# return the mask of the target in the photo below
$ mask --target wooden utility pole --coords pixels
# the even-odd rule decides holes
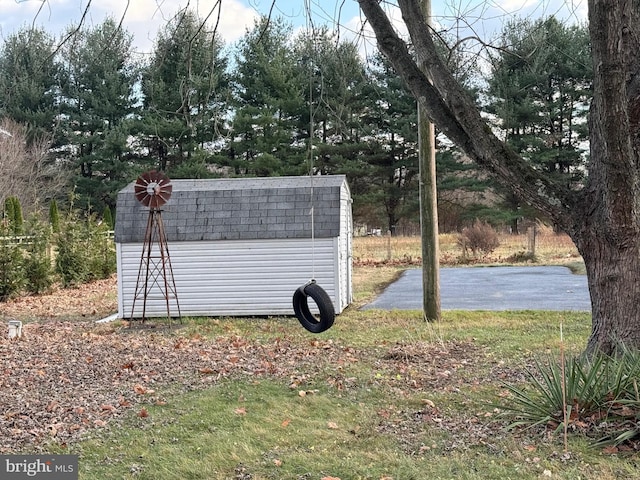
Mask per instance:
[[[427,321],[436,321],[440,319],[441,311],[439,272],[439,250],[436,177],[435,158],[435,131],[434,126],[423,110],[418,104],[418,114],[419,172],[419,180],[422,257],[423,309],[423,318]],[[423,0],[422,8],[428,25],[431,26],[431,0]]]

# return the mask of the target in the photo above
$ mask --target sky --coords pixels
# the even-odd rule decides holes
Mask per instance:
[[[123,26],[134,35],[134,47],[140,52],[150,52],[158,30],[182,8],[188,6],[199,13],[203,18],[211,13],[211,25],[219,15],[218,31],[227,44],[232,44],[241,38],[259,16],[269,14],[282,17],[297,28],[304,28],[308,23],[307,11],[311,12],[314,25],[324,24],[338,32],[342,38],[360,38],[363,49],[373,49],[375,41],[365,40],[359,34],[362,30],[362,18],[356,0],[4,0],[0,0],[0,41],[21,28],[33,25],[43,27],[56,36],[62,34],[68,26],[79,22],[87,9],[84,21],[88,26],[100,24],[108,14],[119,20],[123,18]],[[470,33],[489,39],[495,36],[505,21],[515,15],[534,18],[554,15],[569,22],[586,21],[586,0],[460,0],[432,0],[432,13],[436,25],[456,26],[464,31],[465,36]],[[400,15],[397,11],[393,16],[396,23],[400,25]]]

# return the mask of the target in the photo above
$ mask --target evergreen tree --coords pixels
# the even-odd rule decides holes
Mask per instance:
[[[114,227],[114,221],[112,215],[111,210],[108,206],[104,209],[102,217],[104,223],[109,230],[112,230]]]
[[[75,186],[80,199],[80,204],[101,210],[106,205],[115,206],[115,193],[130,180],[132,166],[129,160],[128,138],[131,131],[131,122],[129,118],[133,111],[136,74],[131,58],[132,37],[109,17],[101,24],[93,28],[80,30],[65,46],[63,56],[65,60],[64,81],[62,88],[62,99],[65,116],[64,124],[67,137],[67,156],[72,159],[76,169]]]
[[[15,205],[13,199],[14,197],[10,196],[5,198],[4,202],[3,215],[3,225],[6,225],[13,229],[13,224],[15,216]]]
[[[169,173],[172,177],[189,176],[194,172],[199,176],[206,176],[208,157],[225,135],[227,127],[228,106],[227,102],[229,83],[227,71],[227,59],[223,55],[223,43],[196,14],[189,10],[184,10],[158,34],[150,64],[143,70],[142,85],[144,100],[141,124],[141,147],[147,149],[155,167]]]
[[[14,196],[10,196],[5,199],[4,206],[4,223],[9,227],[9,232],[13,235],[20,235],[24,232],[23,227],[24,222],[21,204],[18,198]]]
[[[304,104],[306,91],[301,88],[300,78],[303,74],[296,66],[290,42],[292,32],[291,27],[279,19],[261,18],[239,43],[234,77],[235,109],[233,120],[233,139],[230,144],[227,163],[234,168],[234,173],[262,176],[274,176],[289,173],[302,173],[306,145],[299,145],[294,136]]]
[[[58,233],[60,230],[60,217],[58,208],[56,200],[52,199],[49,206],[49,220],[53,233]]]
[[[50,253],[52,237],[51,235],[52,231],[49,225],[42,223],[36,215],[32,214],[29,218],[27,225],[27,233],[30,238],[25,248],[24,267],[25,285],[27,290],[31,293],[39,294],[49,289],[54,283],[52,260]]]
[[[24,232],[23,224],[24,226],[24,219],[21,204],[17,197],[10,197],[9,201],[10,200],[13,204],[12,208],[12,212],[13,216],[11,220],[12,230],[15,235],[22,235]]]
[[[19,246],[11,237],[13,233],[8,226],[4,222],[0,222],[0,302],[8,300],[18,294],[25,285],[25,281],[22,250]]]
[[[309,121],[309,113],[313,115],[312,122],[314,143],[319,147],[314,152],[313,162],[315,173],[346,173],[358,168],[363,154],[370,150],[366,138],[370,127],[362,120],[367,100],[363,92],[368,81],[366,69],[355,44],[348,41],[340,41],[325,28],[302,32],[296,43],[298,69],[302,72],[300,88],[303,92],[307,107],[303,111],[303,127],[308,129]]]
[[[367,223],[382,226],[393,234],[397,233],[397,228],[403,219],[418,222],[418,163],[417,140],[417,109],[415,100],[391,67],[380,55],[370,59],[368,76],[369,82],[363,93],[367,103],[361,122],[368,127],[367,138],[369,151],[359,158],[359,165],[355,159],[346,164],[352,168],[350,175],[350,184],[359,194],[354,196],[354,210],[368,212]],[[378,223],[370,215],[377,213],[370,208],[377,205]]]
[[[57,77],[59,69],[54,52],[55,40],[42,29],[26,27],[6,38],[0,50],[0,117],[8,117],[20,124],[30,127],[27,139],[29,143],[35,138],[54,133],[57,113],[59,113],[57,102],[59,90]]]
[[[507,142],[519,153],[536,167],[570,188],[581,185],[585,171],[587,131],[586,117],[591,96],[590,92],[592,75],[588,33],[585,26],[565,26],[553,17],[533,21],[527,19],[513,21],[504,28],[502,36],[502,47],[493,62],[488,91],[490,101],[488,107],[489,112],[495,114],[499,120],[499,126],[505,133]],[[523,204],[505,188],[501,189],[505,206],[513,212],[513,228],[517,231],[517,217],[521,216]]]

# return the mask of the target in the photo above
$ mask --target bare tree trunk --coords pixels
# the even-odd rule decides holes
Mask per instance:
[[[592,307],[592,332],[587,344],[587,353],[603,352],[609,354],[615,353],[622,345],[632,348],[640,348],[640,284],[637,279],[640,269],[639,241],[625,249],[620,249],[618,245],[594,232],[589,238],[583,238],[579,249],[582,253],[585,262]]]
[[[590,139],[590,152],[589,179],[585,192],[586,200],[575,214],[583,226],[572,235],[585,262],[592,303],[592,333],[587,346],[587,353],[599,352],[612,353],[620,346],[640,348],[640,242],[640,177],[639,173],[640,91],[638,51],[640,31],[640,12],[637,3],[631,0],[612,2],[604,0],[589,0],[589,23],[594,69],[594,94],[589,117]]]
[[[410,53],[405,42],[399,37],[377,0],[357,0],[376,35],[380,49],[387,57],[425,111],[443,133],[466,152],[476,163],[492,172],[498,180],[522,200],[540,211],[573,239],[585,261],[592,304],[592,332],[586,351],[612,353],[621,345],[640,349],[640,205],[640,45],[640,3],[636,0],[589,0],[589,24],[594,70],[594,85],[589,124],[591,149],[587,183],[581,190],[573,190],[536,170],[494,135],[481,117],[479,110],[466,95],[439,58],[420,8],[420,0],[397,0],[410,35],[416,57]],[[429,75],[425,75],[418,65],[423,66]]]

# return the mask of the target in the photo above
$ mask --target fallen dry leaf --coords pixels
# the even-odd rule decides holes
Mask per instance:
[[[141,385],[137,384],[133,387],[133,388],[135,392],[136,393],[140,395],[147,393],[147,389]]]

